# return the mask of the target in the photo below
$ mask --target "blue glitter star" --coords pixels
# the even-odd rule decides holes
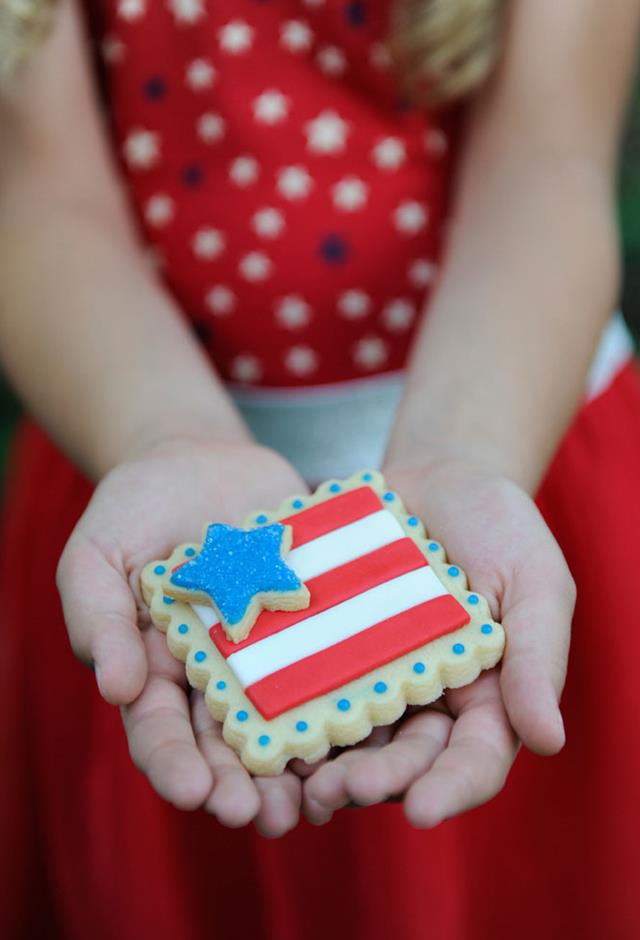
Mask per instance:
[[[216,523],[208,526],[202,547],[197,556],[174,571],[170,579],[171,584],[185,591],[205,595],[212,601],[226,624],[232,627],[242,621],[258,599],[256,617],[260,607],[269,607],[269,599],[260,595],[300,593],[300,602],[290,605],[300,609],[308,604],[308,592],[293,570],[284,562],[282,555],[289,549],[291,528],[278,523],[247,530]]]

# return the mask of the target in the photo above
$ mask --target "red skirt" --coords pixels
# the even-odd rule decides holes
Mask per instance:
[[[53,581],[57,559],[91,489],[34,426],[25,426],[19,435],[7,501],[0,564],[0,745],[0,935],[4,937],[84,939],[277,940],[509,940],[516,934],[523,939],[635,940],[640,934],[640,750],[636,742],[640,716],[640,633],[638,612],[640,551],[640,380],[631,365],[597,398],[584,407],[562,445],[539,495],[539,504],[565,552],[579,588],[569,675],[563,702],[568,744],[560,756],[546,760],[522,752],[503,792],[488,805],[427,832],[411,830],[397,805],[339,812],[328,826],[316,829],[304,823],[280,841],[266,841],[251,829],[228,831],[202,812],[181,813],[164,803],[130,761],[118,711],[100,700],[91,673],[72,658]]]

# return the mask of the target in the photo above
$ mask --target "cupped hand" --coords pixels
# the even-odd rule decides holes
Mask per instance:
[[[247,513],[260,507],[273,508],[287,496],[306,488],[290,464],[274,453],[251,443],[215,444],[176,439],[158,444],[115,468],[103,479],[65,547],[58,569],[58,585],[71,644],[78,658],[93,666],[102,697],[121,708],[131,756],[160,796],[182,809],[205,808],[227,826],[242,826],[253,820],[265,835],[278,836],[297,824],[301,794],[299,778],[289,771],[277,778],[252,778],[222,738],[220,725],[208,713],[201,693],[189,692],[184,665],[171,657],[164,637],[152,627],[139,589],[140,570],[152,559],[166,557],[178,542],[199,541],[205,521],[213,520],[241,524]]]
[[[494,617],[503,623],[507,637],[502,665],[481,675],[465,689],[447,690],[437,702],[424,708],[411,709],[392,727],[375,730],[364,743],[316,766],[303,785],[303,809],[310,822],[325,824],[337,809],[351,803],[367,805],[402,797],[407,818],[416,826],[429,827],[488,801],[501,790],[521,743],[539,755],[554,755],[564,745],[564,728],[558,704],[565,679],[575,588],[561,551],[531,498],[512,481],[462,460],[440,460],[419,465],[387,467],[386,476],[411,511],[425,520],[430,536],[443,543],[450,557],[466,571],[471,586],[488,599]]]

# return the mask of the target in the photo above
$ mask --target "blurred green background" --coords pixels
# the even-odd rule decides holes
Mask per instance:
[[[640,81],[630,113],[621,164],[619,195],[619,212],[624,251],[625,273],[622,307],[624,314],[636,337],[640,340]],[[0,376],[0,482],[3,473],[11,437],[19,412],[19,406]]]

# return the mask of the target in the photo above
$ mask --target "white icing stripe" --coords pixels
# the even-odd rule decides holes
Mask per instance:
[[[305,582],[328,571],[343,565],[406,536],[397,518],[388,510],[382,509],[351,523],[341,527],[310,541],[289,553],[286,560],[296,573],[301,581]],[[210,606],[194,603],[193,609],[207,629],[218,623],[218,619]]]
[[[425,566],[388,581],[317,614],[308,617],[287,628],[233,654],[227,660],[244,688],[287,666],[330,647],[419,604],[449,593],[434,573],[433,568]]]

